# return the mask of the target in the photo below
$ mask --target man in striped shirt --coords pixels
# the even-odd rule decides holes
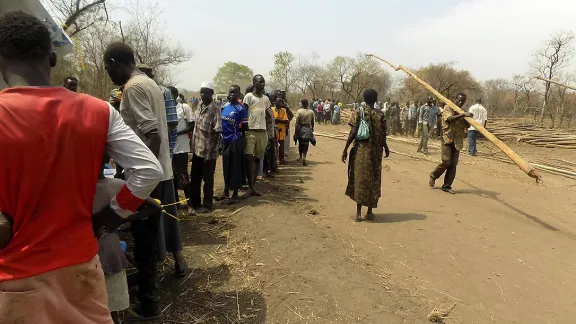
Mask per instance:
[[[170,157],[172,158],[178,135],[177,134],[178,119],[176,98],[173,97],[171,92],[168,88],[161,85],[158,85],[160,89],[164,96],[166,113],[166,118],[168,126],[169,137],[169,141]],[[139,70],[145,73],[149,78],[154,79],[155,76],[152,68],[145,64],[140,63],[136,66],[140,69]]]

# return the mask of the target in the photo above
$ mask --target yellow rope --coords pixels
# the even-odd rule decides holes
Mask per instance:
[[[187,203],[188,199],[183,199],[185,200],[181,200],[174,203],[163,205],[160,206],[165,207],[176,205],[182,203]],[[158,200],[157,201],[158,203],[162,203]]]
[[[185,203],[189,200],[186,199],[178,201],[174,203],[162,205],[160,200],[158,199],[153,199],[159,204],[161,204],[161,207],[166,207],[176,205],[181,203]],[[179,221],[181,220],[181,219],[169,213],[163,209],[162,212],[163,213]]]
[[[162,210],[163,213],[179,221],[181,220],[181,219],[169,213],[164,210]]]

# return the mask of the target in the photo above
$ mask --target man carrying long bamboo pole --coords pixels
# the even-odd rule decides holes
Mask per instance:
[[[460,151],[463,147],[463,143],[466,136],[469,125],[464,117],[473,117],[472,113],[468,112],[457,113],[448,104],[442,109],[441,120],[442,129],[441,146],[441,158],[442,160],[430,175],[429,186],[434,189],[436,179],[440,178],[444,172],[446,172],[442,189],[443,191],[452,194],[456,193],[452,190],[452,185],[456,175],[456,169],[459,159]],[[459,93],[454,102],[460,109],[465,103],[467,98],[465,94]]]
[[[505,154],[523,171],[529,176],[536,179],[537,182],[541,180],[541,176],[534,167],[525,161],[515,152],[495,136],[486,130],[483,125],[479,124],[471,118],[464,116],[465,120]],[[451,101],[445,97],[432,87],[406,68],[402,66],[396,66],[388,61],[373,54],[367,54],[367,55],[375,58],[389,65],[396,70],[402,70],[432,93],[440,100],[455,111],[459,113],[463,113],[462,109]]]

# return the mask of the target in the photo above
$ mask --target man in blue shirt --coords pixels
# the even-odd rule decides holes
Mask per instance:
[[[238,199],[238,190],[242,187],[245,177],[244,138],[243,133],[247,127],[248,117],[246,108],[239,102],[240,94],[240,88],[237,84],[229,87],[228,103],[222,109],[222,155],[224,182],[225,187],[223,195],[215,199],[218,200],[230,199],[230,203],[235,203]],[[233,192],[232,197],[229,196],[231,189]]]

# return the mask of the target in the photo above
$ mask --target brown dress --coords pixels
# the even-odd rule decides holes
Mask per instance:
[[[361,141],[355,140],[348,159],[348,184],[346,190],[346,195],[359,204],[367,207],[376,208],[381,194],[381,178],[383,151],[383,145],[386,138],[387,130],[385,115],[380,110],[364,107],[364,119],[368,122],[370,130],[370,139]],[[350,127],[354,127],[360,123],[360,111],[358,108],[351,116],[349,123]]]

